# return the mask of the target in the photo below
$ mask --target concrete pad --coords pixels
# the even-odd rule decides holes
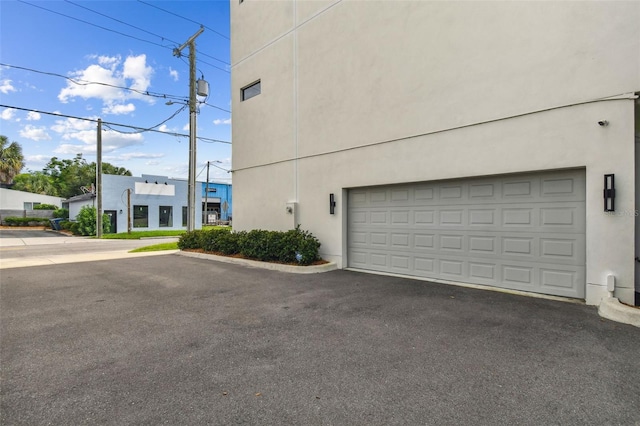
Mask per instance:
[[[617,298],[611,297],[603,298],[598,309],[598,313],[603,317],[610,320],[635,326],[640,328],[640,308],[636,308],[622,304]]]
[[[14,268],[19,268],[57,264],[61,264],[78,263],[105,260],[163,255],[176,253],[178,250],[171,250],[135,253],[130,253],[127,251],[117,250],[119,251],[113,251],[79,254],[57,255],[44,256],[24,258],[0,259],[0,270]]]

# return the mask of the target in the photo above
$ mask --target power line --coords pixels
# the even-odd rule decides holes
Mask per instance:
[[[104,17],[106,18],[130,27],[146,33],[159,38],[163,40],[167,40],[176,45],[180,45],[180,43],[172,40],[166,37],[159,35],[123,21],[102,13],[82,5],[73,2],[69,0],[63,0],[66,2]],[[226,65],[230,65],[231,64],[223,60],[207,54],[203,52],[199,52],[201,56],[205,56],[220,62]]]
[[[218,35],[228,40],[230,40],[231,39],[227,36],[211,28],[206,26],[203,24],[188,18],[182,16],[175,13],[159,7],[141,0],[138,0],[138,2],[157,9],[190,22],[195,23],[208,29]]]
[[[40,6],[27,2],[23,0],[17,0],[18,2],[53,13],[91,26],[123,36],[154,45],[159,47],[168,49],[172,51],[173,49],[168,46],[156,43],[152,41],[144,39],[101,26],[78,18]],[[230,71],[204,61],[199,61],[202,63],[210,66],[226,73],[230,73]]]
[[[186,109],[187,105],[186,104],[174,112],[171,116],[164,120],[160,123],[156,125],[143,129],[135,131],[127,132],[120,131],[113,128],[109,125],[105,125],[105,127],[109,128],[109,129],[118,133],[125,134],[137,134],[152,130],[158,127],[159,127],[170,120],[174,118],[174,117],[185,109]]]
[[[130,35],[98,25],[87,21],[64,14],[50,9],[27,2],[23,0],[17,0],[18,2],[26,4],[30,6],[34,7],[77,21],[111,32],[127,37],[163,48],[172,49],[168,46],[162,45],[149,40],[142,39],[134,36]]]
[[[166,99],[173,99],[185,101],[187,97],[146,91],[144,91],[132,88],[113,85],[106,83],[89,81],[81,79],[75,79],[56,73],[37,70],[25,67],[18,66],[2,63],[0,63],[0,66],[2,66],[47,75],[63,78],[75,84],[83,86],[95,84],[118,89],[127,90],[143,95]]]
[[[28,68],[4,63],[0,63],[0,66],[16,69],[52,76],[63,78],[75,84],[83,86],[94,84],[124,90],[128,90],[142,95],[165,99],[172,99],[184,102],[188,102],[188,98],[184,96],[173,95],[156,92],[144,91],[132,88],[113,85],[107,83],[90,81],[79,79],[74,79],[61,74]],[[232,112],[221,107],[204,102],[201,102],[209,106],[228,113]]]
[[[51,112],[28,108],[0,104],[0,107],[30,112],[34,112],[47,115],[86,121],[98,123],[98,119],[94,119],[82,117],[68,115],[60,113]],[[197,136],[197,139],[205,143],[218,143],[231,144],[231,142],[222,140]],[[103,125],[107,125],[123,127],[138,130],[144,130],[144,128],[118,123],[103,121]],[[172,132],[167,132],[153,129],[145,130],[146,131],[153,132],[178,137],[189,137],[189,135]]]

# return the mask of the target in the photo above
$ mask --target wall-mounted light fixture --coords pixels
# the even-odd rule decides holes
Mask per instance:
[[[123,211],[121,208],[119,211],[119,214],[122,214],[123,212]]]
[[[603,193],[604,197],[604,212],[611,212],[615,211],[615,185],[614,174],[604,174],[604,189]]]
[[[330,213],[331,215],[335,214],[335,210],[336,204],[334,193],[330,193],[329,202],[330,209]]]

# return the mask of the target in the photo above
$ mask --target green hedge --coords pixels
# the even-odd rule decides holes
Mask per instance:
[[[42,225],[49,225],[50,223],[48,218],[41,218],[19,217],[7,217],[3,219],[5,223],[10,226],[28,226],[30,222],[36,222]]]
[[[240,254],[247,258],[263,261],[290,263],[298,263],[304,265],[308,265],[319,259],[319,252],[320,242],[312,234],[297,227],[297,228],[286,232],[259,230],[232,232],[228,228],[205,230],[198,230],[187,232],[181,236],[177,246],[181,249],[201,249],[208,252],[219,252],[227,255]]]
[[[33,206],[33,210],[54,210],[58,209],[58,207],[54,205],[50,204],[39,204]]]

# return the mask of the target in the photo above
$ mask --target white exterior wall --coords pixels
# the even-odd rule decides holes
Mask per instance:
[[[63,198],[46,195],[31,193],[22,191],[12,190],[5,188],[0,188],[0,209],[5,210],[24,210],[24,202],[47,204],[51,204],[61,208]]]
[[[346,190],[353,187],[584,167],[587,179],[587,303],[597,304],[606,293],[606,275],[616,275],[616,297],[633,304],[635,181],[634,146],[634,99],[602,100],[606,98],[640,91],[640,3],[636,2],[332,2],[263,2],[246,0],[241,4],[232,0],[233,169],[235,198],[234,229],[287,229],[298,223],[320,238],[322,255],[346,267]],[[607,172],[616,174],[616,215],[603,213],[603,175]],[[240,103],[240,88],[260,78],[262,94]],[[329,215],[328,193],[336,194],[338,205],[336,215]],[[295,217],[286,213],[285,204],[294,201],[298,203]],[[599,120],[608,120],[609,127],[598,126]],[[254,22],[260,16],[263,20],[258,28]]]

